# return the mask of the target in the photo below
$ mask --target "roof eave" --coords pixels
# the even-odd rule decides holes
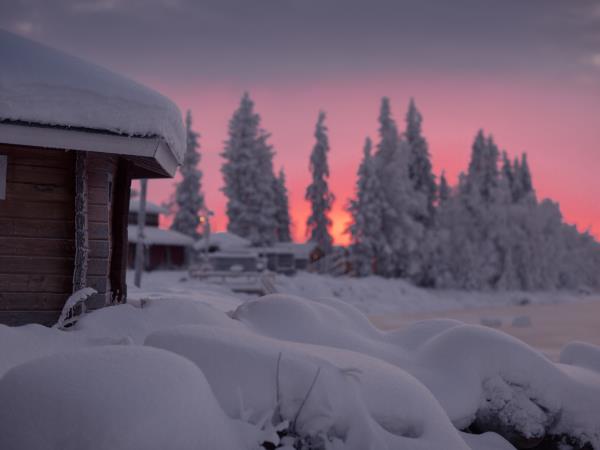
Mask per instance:
[[[91,130],[83,130],[59,127],[6,123],[0,123],[0,143],[16,145],[57,149],[86,151],[119,155],[130,158],[136,167],[134,171],[134,178],[162,178],[173,177],[178,166],[178,161],[175,154],[163,139],[159,137],[132,137]]]

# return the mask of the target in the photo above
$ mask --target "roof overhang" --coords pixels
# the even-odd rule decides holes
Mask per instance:
[[[134,165],[133,178],[162,178],[173,177],[179,164],[174,153],[162,138],[156,137],[132,137],[101,131],[83,129],[45,126],[30,124],[0,122],[0,143],[54,149],[86,151],[119,155],[131,160]]]

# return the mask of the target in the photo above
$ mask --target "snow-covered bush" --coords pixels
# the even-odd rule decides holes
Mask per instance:
[[[271,295],[241,305],[233,315],[254,332],[282,340],[320,345],[311,352],[336,365],[341,354],[331,347],[359,352],[403,369],[425,384],[439,402],[454,425],[459,429],[476,429],[480,431],[495,431],[515,443],[534,443],[546,438],[566,439],[580,445],[600,446],[600,425],[596,422],[600,414],[600,376],[582,368],[558,366],[529,346],[501,332],[485,327],[465,325],[454,321],[436,321],[411,325],[401,332],[385,333],[375,329],[350,306],[336,300],[307,301],[293,296]],[[362,388],[366,390],[377,364],[365,365],[360,357],[351,365],[361,370]],[[368,392],[367,399],[379,398],[375,392]],[[394,389],[388,385],[386,395]]]
[[[168,350],[189,358],[203,370],[223,409],[233,418],[245,420],[260,428],[273,427],[285,421],[295,425],[293,431],[304,442],[322,443],[327,449],[366,450],[379,450],[403,448],[428,449],[432,448],[463,449],[468,448],[435,399],[419,382],[399,368],[359,353],[324,347],[282,341],[239,330],[227,330],[219,327],[193,326],[189,325],[157,332],[147,337],[146,344]]]
[[[94,343],[96,339],[104,339],[108,336],[118,337],[122,338],[127,337],[137,344],[141,344],[148,335],[157,330],[183,324],[207,324],[226,327],[241,327],[240,323],[233,320],[225,314],[206,304],[198,301],[179,299],[175,300],[145,300],[139,308],[129,304],[119,305],[108,308],[104,308],[87,315],[80,319],[75,327],[79,334],[88,338]]]

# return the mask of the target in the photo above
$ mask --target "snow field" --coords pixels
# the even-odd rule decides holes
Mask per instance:
[[[260,449],[264,441],[283,448],[369,450],[424,449],[512,449],[513,445],[534,447],[542,442],[567,441],[579,448],[586,444],[600,449],[600,375],[597,370],[599,348],[578,342],[565,347],[558,365],[524,343],[499,331],[445,319],[422,321],[391,332],[378,331],[358,309],[337,299],[308,299],[291,295],[275,294],[244,302],[214,290],[193,300],[184,298],[183,292],[173,292],[175,300],[148,299],[95,311],[83,317],[69,332],[32,325],[18,328],[0,327],[0,449],[42,448],[44,442],[59,448],[117,449],[122,448],[165,448]],[[237,305],[233,311],[223,312],[222,304]],[[486,434],[475,435],[458,431],[468,429]]]

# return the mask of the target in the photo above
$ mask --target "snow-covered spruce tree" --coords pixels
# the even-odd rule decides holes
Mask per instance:
[[[462,194],[475,196],[485,203],[489,203],[492,200],[494,188],[497,184],[498,168],[497,164],[498,158],[498,150],[494,143],[492,138],[485,136],[483,130],[479,130],[475,138],[472,148],[471,156],[467,173],[462,186]]]
[[[288,193],[287,191],[285,174],[283,168],[281,168],[277,177],[274,182],[274,187],[276,199],[276,204],[277,238],[279,242],[289,242],[292,240],[290,231],[291,225],[290,221]]]
[[[225,160],[221,169],[224,180],[223,192],[227,198],[226,212],[228,217],[228,231],[248,239],[256,246],[271,245],[276,239],[277,222],[275,217],[276,209],[275,201],[273,165],[272,163],[273,153],[272,147],[268,144],[268,134],[260,129],[260,116],[254,112],[254,104],[248,93],[244,93],[238,108],[234,113],[229,123],[228,137],[221,155]]]
[[[199,139],[199,134],[192,130],[192,114],[188,109],[185,121],[187,138],[184,159],[180,170],[182,177],[181,181],[177,184],[174,202],[176,207],[175,217],[170,228],[194,238],[198,237],[199,213],[200,209],[204,206],[204,196],[201,189],[202,171],[197,167],[200,160],[198,137]]]
[[[520,191],[518,195],[517,201],[526,198],[530,200],[535,200],[535,192],[533,186],[531,174],[527,158],[527,154],[523,153],[521,156],[521,160],[516,175],[519,180],[519,185]]]
[[[333,239],[330,234],[329,229],[331,222],[328,216],[333,204],[334,198],[333,194],[329,191],[327,180],[329,176],[329,171],[327,159],[327,154],[329,150],[329,146],[327,132],[327,128],[324,123],[326,117],[324,112],[320,112],[318,118],[314,135],[316,139],[310,158],[310,170],[312,177],[312,182],[307,188],[305,195],[305,199],[311,203],[311,213],[307,220],[307,234],[310,240],[315,243],[326,253],[331,252]]]
[[[515,200],[515,191],[514,193],[515,186],[514,171],[513,166],[510,160],[506,151],[502,151],[502,162],[501,175],[506,181],[511,191],[511,195],[514,202]]]
[[[443,288],[459,288],[464,286],[463,274],[468,275],[468,271],[463,272],[458,270],[467,262],[471,253],[469,236],[470,216],[457,191],[451,191],[447,185],[445,175],[440,178],[440,201],[436,212],[434,264],[431,273],[435,286]],[[465,186],[466,175],[461,172],[459,186]]]
[[[439,204],[442,204],[450,198],[451,192],[450,187],[448,183],[445,175],[445,171],[442,171],[440,178],[439,187],[439,193],[438,197],[439,201]]]
[[[350,248],[352,263],[357,276],[366,276],[373,273],[386,275],[380,266],[388,264],[391,259],[391,250],[385,238],[383,231],[383,218],[385,212],[389,207],[381,186],[371,151],[372,147],[371,139],[367,137],[364,148],[363,158],[358,170],[356,189],[356,197],[350,201],[348,209],[352,217],[352,221],[347,230],[350,234],[352,242]]]
[[[437,234],[446,248],[438,249],[437,263],[442,269],[436,269],[436,285],[473,289],[489,288],[501,275],[501,256],[496,245],[494,231],[498,220],[495,214],[497,201],[500,196],[498,163],[498,150],[491,138],[487,138],[481,130],[477,133],[472,149],[471,158],[467,174],[461,175],[456,195],[451,197],[440,210]]]
[[[436,286],[472,289],[546,290],[551,289],[572,289],[582,287],[600,288],[600,245],[587,233],[581,233],[574,227],[564,223],[558,205],[548,200],[537,202],[526,157],[516,158],[511,165],[508,155],[503,155],[502,168],[494,178],[494,155],[497,151],[492,141],[481,133],[475,140],[469,173],[461,176],[458,189],[447,200],[439,204],[436,221],[438,242],[435,269]]]
[[[408,168],[409,176],[413,184],[415,191],[422,193],[426,199],[426,207],[423,215],[416,218],[430,228],[433,224],[433,218],[435,211],[437,188],[435,177],[432,170],[432,166],[427,142],[422,134],[422,115],[418,110],[413,99],[410,99],[408,110],[406,117],[406,127],[405,136],[409,147],[408,162]]]
[[[389,206],[383,213],[382,228],[386,241],[392,249],[392,259],[388,261],[377,261],[379,273],[391,276],[412,277],[421,270],[422,260],[419,250],[419,245],[423,238],[424,229],[423,224],[414,219],[424,211],[425,201],[425,196],[421,193],[414,190],[413,185],[409,177],[408,164],[408,143],[399,137],[396,124],[392,116],[389,99],[383,97],[379,117],[379,141],[374,158],[375,167],[387,202]]]
[[[375,155],[377,165],[382,175],[391,176],[394,175],[383,171],[382,168],[392,163],[397,157],[399,149],[399,135],[395,121],[392,116],[389,98],[383,97],[381,101],[380,111],[378,120],[379,122],[379,136],[380,138]]]

